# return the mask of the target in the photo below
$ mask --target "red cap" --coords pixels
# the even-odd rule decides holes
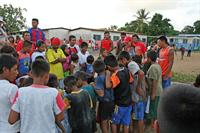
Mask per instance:
[[[52,38],[51,41],[51,45],[60,45],[60,39],[58,38]]]
[[[125,43],[131,42],[132,41],[132,37],[128,36],[126,36],[124,40]]]

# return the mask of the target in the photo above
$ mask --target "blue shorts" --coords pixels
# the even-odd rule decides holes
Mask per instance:
[[[163,90],[164,89],[166,89],[171,86],[171,78],[169,78],[165,80],[163,78],[162,83]]]
[[[121,124],[127,126],[129,126],[131,122],[131,117],[132,105],[131,105],[127,107],[125,107],[115,106],[115,110],[112,117],[112,123],[115,124]]]
[[[135,120],[144,120],[145,107],[145,103],[143,102],[139,102],[135,103],[135,104],[133,108],[135,116],[135,118],[134,116]]]

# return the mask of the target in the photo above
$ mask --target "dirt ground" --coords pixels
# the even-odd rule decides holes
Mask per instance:
[[[200,52],[195,52],[195,53],[193,52],[191,56],[192,57],[187,57],[186,54],[188,53],[185,53],[185,55],[182,61],[181,58],[181,53],[179,52],[178,51],[176,56],[175,54],[175,58],[173,67],[173,71],[175,72],[187,74],[196,74],[194,75],[200,74]]]

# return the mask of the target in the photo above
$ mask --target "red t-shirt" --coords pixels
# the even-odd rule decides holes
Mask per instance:
[[[109,52],[111,51],[111,47],[112,41],[111,40],[103,39],[101,42],[102,46],[100,47],[104,48],[107,52]]]
[[[23,40],[20,40],[17,45],[16,50],[18,52],[22,50],[23,46]],[[31,55],[34,51],[36,49],[34,44],[32,44],[32,48],[30,54]]]
[[[146,48],[144,43],[140,42],[137,42],[132,44],[135,46],[135,51],[136,55],[141,55],[145,54],[145,53],[147,50],[147,48]]]

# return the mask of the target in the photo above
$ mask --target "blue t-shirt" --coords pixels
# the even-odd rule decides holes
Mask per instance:
[[[87,62],[86,66],[87,64],[86,73],[92,74],[94,72],[93,67],[93,65],[92,64],[88,64]]]
[[[96,89],[99,90],[103,89],[104,91],[104,96],[102,97],[98,96],[100,97],[98,97],[99,101],[105,102],[109,102],[114,100],[113,90],[110,88],[106,88],[105,85],[105,77],[106,79],[105,75],[101,75],[97,76],[97,77],[95,81],[96,85]]]
[[[19,53],[18,51],[19,57],[19,72],[21,75],[25,75],[29,72],[30,62],[31,61],[30,56],[28,53],[24,53],[20,51]]]
[[[89,96],[90,95],[93,102],[96,102],[96,99],[97,97],[93,87],[91,85],[87,85],[80,88],[88,92]]]

